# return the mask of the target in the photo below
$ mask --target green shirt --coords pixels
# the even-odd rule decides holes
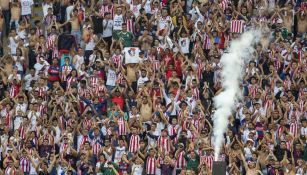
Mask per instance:
[[[115,171],[111,168],[106,167],[105,168],[103,164],[101,167],[101,173],[103,173],[103,175],[116,175]],[[119,169],[119,166],[115,163],[112,162],[113,167],[117,170]]]
[[[120,41],[121,39],[123,42],[123,47],[130,47],[132,46],[133,34],[130,32],[122,32],[122,31],[118,33],[118,37]]]
[[[199,158],[198,154],[195,152],[196,156],[194,159],[191,158],[186,155],[184,156],[187,163],[186,165],[186,169],[188,170],[192,170],[196,172],[197,172],[197,171],[199,164],[200,159]]]

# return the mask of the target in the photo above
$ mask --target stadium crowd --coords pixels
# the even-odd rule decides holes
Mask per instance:
[[[244,69],[244,78],[240,86],[243,94],[243,99],[237,103],[236,109],[229,118],[229,124],[219,160],[226,161],[228,175],[300,175],[307,174],[307,112],[307,78],[306,74],[307,4],[306,0],[112,0],[28,0],[0,0],[0,28],[1,40],[0,79],[0,154],[0,175],[7,175],[180,175],[211,175],[214,157],[213,128],[213,115],[215,110],[213,97],[222,91],[220,58],[234,39],[239,38],[244,31],[255,28],[263,30],[267,35],[256,45],[252,59]],[[34,8],[40,8],[43,15],[42,20],[34,20]]]

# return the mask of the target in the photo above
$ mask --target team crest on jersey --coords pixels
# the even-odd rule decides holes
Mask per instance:
[[[136,52],[136,49],[135,48],[131,48],[128,50],[128,54],[132,57],[135,56]]]

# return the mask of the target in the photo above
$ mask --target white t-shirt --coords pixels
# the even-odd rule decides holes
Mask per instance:
[[[36,121],[40,116],[40,112],[38,112],[30,111],[28,114],[28,118],[31,122],[32,127],[35,127],[37,125],[37,121]]]
[[[24,113],[28,112],[27,111],[27,105],[28,107],[27,103],[23,103],[23,104],[18,103],[17,105],[16,103],[16,107],[15,110],[17,115],[19,110],[23,112]]]
[[[307,133],[307,127],[302,127],[300,132],[301,134],[301,135],[305,136]]]
[[[179,46],[181,47],[181,51],[185,54],[189,53],[189,50],[190,40],[187,36],[186,38],[179,38],[178,43],[179,41]]]
[[[133,13],[136,19],[139,15],[141,13],[139,11],[142,7],[142,5],[140,4],[136,5],[130,5],[130,9]]]
[[[145,1],[144,9],[146,13],[147,14],[151,14],[152,11],[151,6],[151,0],[143,0],[143,3]]]
[[[131,175],[142,175],[143,170],[143,166],[142,165],[138,165],[134,164],[132,166],[132,172],[133,174]]]
[[[70,20],[71,16],[70,18],[70,15],[72,12],[74,8],[74,7],[72,4],[70,7],[69,5],[66,9],[66,19],[67,21]]]
[[[31,81],[33,80],[37,80],[38,78],[38,77],[34,75],[33,77],[31,74],[29,74],[25,76],[24,79],[25,82],[24,85],[25,90],[29,90]]]
[[[44,17],[48,14],[48,8],[53,8],[53,4],[52,3],[48,3],[47,5],[47,3],[43,3],[42,6],[43,13]]]
[[[17,37],[16,35],[13,39],[13,37],[9,37],[9,45],[11,52],[12,55],[16,55],[16,49],[18,44],[16,44],[18,43],[14,41],[19,39],[18,35]]]
[[[172,26],[172,21],[170,16],[165,17],[167,18],[160,17],[159,22],[159,28],[160,30],[165,29],[169,26],[170,23]]]
[[[31,15],[32,11],[32,5],[34,4],[33,0],[23,0],[19,1],[21,2],[21,15]]]
[[[119,15],[115,14],[114,17],[114,23],[113,30],[122,30],[122,25],[123,21],[124,21],[122,13],[121,15]]]
[[[16,116],[14,120],[14,128],[15,130],[19,128],[23,121],[23,117],[19,116]]]
[[[125,149],[127,148],[123,147],[118,147],[120,146],[116,147],[116,149],[114,159],[114,163],[117,163],[121,161],[121,158],[124,153],[125,153]]]
[[[147,135],[148,141],[148,149],[156,147],[156,143],[157,144],[155,140],[156,139],[151,138],[148,136]],[[158,136],[160,135],[158,131],[156,130],[153,132],[151,132],[151,135]]]
[[[88,51],[92,51],[94,48],[96,44],[93,37],[92,36],[87,44],[86,42],[85,48],[86,52],[88,49]]]
[[[43,64],[39,63],[36,63],[34,66],[35,72],[36,70],[36,74],[37,76],[40,71],[46,72],[44,73],[47,75],[49,67],[50,66],[48,62],[46,61],[45,60]]]
[[[146,77],[142,77],[140,76],[137,82],[138,88],[141,84],[142,85],[147,81],[149,80],[147,76]]]
[[[8,77],[9,82],[10,81],[13,81],[15,78],[17,81],[21,81],[21,76],[22,75],[18,74],[14,76],[13,74],[10,74]]]
[[[17,56],[13,56],[13,58],[15,62],[15,66],[17,66],[18,71],[23,71],[23,65],[22,62],[26,59],[22,56],[20,56],[19,60],[17,60]]]
[[[28,174],[34,175],[38,174],[37,173],[32,163],[30,163],[30,173]],[[39,162],[40,161],[36,158],[32,158],[35,164],[38,164]]]
[[[115,86],[116,82],[116,78],[117,80],[116,76],[116,72],[114,70],[110,69],[108,69],[107,78],[107,80],[106,85],[111,86]]]
[[[74,65],[77,70],[78,70],[82,67],[81,66],[84,62],[84,57],[79,55],[75,55],[74,59],[76,60],[75,63],[75,65]]]
[[[112,36],[113,28],[113,20],[108,20],[108,21],[104,19],[103,22],[103,33],[102,37],[110,37]]]

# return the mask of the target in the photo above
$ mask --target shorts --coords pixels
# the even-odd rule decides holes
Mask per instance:
[[[80,44],[81,40],[81,35],[82,35],[80,30],[71,30],[71,35],[75,36],[77,43],[78,44]]]

